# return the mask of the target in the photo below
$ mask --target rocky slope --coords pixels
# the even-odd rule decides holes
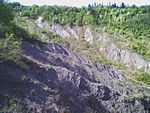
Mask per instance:
[[[97,35],[93,34],[91,29],[87,27],[76,27],[72,28],[68,27],[63,27],[59,25],[53,24],[51,24],[51,25],[46,22],[42,22],[41,18],[36,21],[37,26],[44,29],[48,31],[54,32],[56,33],[63,38],[73,38],[78,39],[83,37],[85,40],[91,44],[94,43],[98,43],[99,41],[99,47],[103,53],[107,60],[113,61],[116,62],[116,61],[121,63],[127,66],[134,67],[134,68],[143,70],[148,73],[150,74],[150,61],[145,60],[143,57],[138,54],[133,52],[133,51],[128,50],[128,49],[123,47],[122,45],[118,46],[115,44],[113,42],[114,39],[113,39],[106,34],[104,33],[100,33]]]
[[[62,46],[50,43],[51,44],[31,44],[24,42],[22,45],[22,49],[24,54],[24,58],[22,59],[23,65],[18,65],[11,62],[2,62],[0,65],[0,70],[1,74],[0,79],[0,109],[8,111],[3,111],[1,112],[20,113],[83,113],[138,113],[136,112],[145,113],[150,113],[150,103],[149,98],[134,99],[130,99],[128,95],[133,95],[139,93],[138,89],[134,88],[130,82],[122,75],[118,71],[112,67],[105,65],[98,64],[94,62],[88,61],[72,53]]]

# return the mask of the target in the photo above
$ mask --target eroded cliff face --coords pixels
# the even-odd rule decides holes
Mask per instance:
[[[150,98],[147,96],[141,97],[135,97],[141,93],[141,89],[134,86],[126,76],[127,75],[122,75],[119,71],[112,66],[101,64],[87,60],[73,53],[63,46],[52,43],[31,43],[23,42],[21,48],[23,52],[23,57],[20,62],[16,64],[10,61],[0,62],[0,112],[4,113],[8,112],[9,113],[117,113],[134,113],[138,112],[143,113],[150,113]],[[83,37],[91,45],[97,45],[99,49],[107,59],[116,62],[120,62],[127,66],[133,66],[138,69],[143,69],[150,74],[150,62],[145,60],[139,55],[130,51],[122,46],[115,45],[113,42],[111,37],[104,33],[102,33],[95,35],[90,28],[86,27],[78,27],[76,26],[72,28],[68,27],[64,27],[55,24],[51,24],[37,20],[35,23],[39,29],[41,28],[46,31],[50,31],[56,33],[64,39],[64,40],[68,38],[72,40],[74,39],[77,40]],[[143,89],[142,92],[146,93],[150,91]],[[44,33],[42,38],[44,39]]]
[[[22,43],[22,49],[24,58],[22,60],[25,66],[17,66],[16,64],[9,62],[3,62],[0,66],[0,71],[2,76],[0,76],[0,95],[3,95],[3,98],[9,98],[13,97],[17,103],[18,100],[22,101],[18,105],[20,105],[23,110],[18,112],[25,112],[32,113],[30,112],[43,113],[61,113],[65,112],[70,113],[108,113],[117,113],[115,112],[124,113],[129,113],[140,112],[142,113],[150,111],[150,104],[148,100],[140,99],[136,100],[127,98],[129,95],[133,95],[139,92],[136,88],[135,89],[129,81],[115,69],[112,67],[100,64],[86,60],[72,53],[62,46],[55,44],[36,44]],[[0,105],[0,108],[7,109],[10,104],[4,103]],[[14,107],[12,110],[14,111],[21,110]]]
[[[114,40],[106,34],[105,33],[101,33],[97,35],[93,34],[91,29],[87,27],[76,27],[72,28],[68,27],[63,27],[59,25],[53,24],[51,25],[46,22],[42,22],[37,20],[36,22],[37,26],[38,26],[45,29],[45,30],[49,30],[56,33],[63,38],[77,38],[75,39],[83,38],[88,42],[91,44],[94,43],[98,43],[99,41],[99,46],[100,48],[107,60],[110,60],[116,62],[116,61],[121,63],[125,65],[130,67],[134,67],[134,68],[143,70],[148,73],[150,74],[150,61],[145,60],[143,57],[136,53],[135,53],[120,45],[120,46],[115,45],[112,40]]]

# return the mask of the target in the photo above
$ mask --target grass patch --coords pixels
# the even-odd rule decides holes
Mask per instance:
[[[135,79],[140,82],[142,82],[148,85],[150,85],[150,75],[148,73],[144,72],[138,72],[140,73],[135,73]]]

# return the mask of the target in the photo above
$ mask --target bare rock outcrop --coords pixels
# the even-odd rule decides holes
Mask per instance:
[[[68,28],[68,27],[66,28],[59,25],[52,24],[51,26],[46,22],[38,22],[37,20],[37,25],[40,27],[45,28],[45,30],[51,30],[51,31],[56,33],[62,37],[63,38],[72,37],[78,39],[82,37],[84,37],[86,41],[90,43],[91,44],[95,42],[99,42],[100,44],[99,46],[103,52],[103,53],[106,58],[107,59],[115,62],[117,61],[127,66],[131,66],[137,69],[141,69],[150,74],[150,61],[145,60],[142,56],[138,54],[120,46],[120,47],[114,44],[110,37],[106,34],[104,33],[98,34],[100,35],[95,36],[90,29],[91,28],[86,27],[80,28],[82,27]]]
[[[120,113],[149,112],[150,110],[147,106],[150,105],[149,101],[143,100],[133,100],[127,99],[127,96],[138,93],[138,90],[132,86],[132,84],[122,75],[118,71],[112,67],[95,63],[82,58],[72,53],[62,46],[54,44],[35,44],[23,43],[22,48],[24,55],[24,59],[22,59],[22,63],[23,61],[25,66],[19,66],[11,62],[3,62],[0,66],[0,70],[1,74],[0,79],[0,94],[3,95],[3,98],[12,97],[17,99],[15,100],[21,100],[24,110],[29,113],[33,112],[40,113],[60,113],[64,112],[71,113],[108,113],[114,113],[118,112]],[[1,104],[0,107],[2,109],[7,108],[7,105]]]
[[[138,69],[141,69],[148,73],[150,73],[150,61],[146,60],[140,55],[120,46],[120,47],[117,46],[113,43],[112,43],[110,38],[106,35],[107,36],[101,35],[99,35],[98,38],[99,40],[102,44],[99,45],[103,48],[102,50],[107,59],[114,61],[118,61],[126,65],[127,66],[132,66]]]

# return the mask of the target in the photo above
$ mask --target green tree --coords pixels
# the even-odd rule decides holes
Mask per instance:
[[[0,0],[0,24],[3,24],[1,23],[6,24],[10,23],[11,20],[13,20],[14,16],[13,12],[9,5],[6,4],[4,0]]]
[[[93,15],[87,14],[83,17],[83,22],[84,20],[85,24],[89,25],[93,25],[94,23],[94,19]]]

